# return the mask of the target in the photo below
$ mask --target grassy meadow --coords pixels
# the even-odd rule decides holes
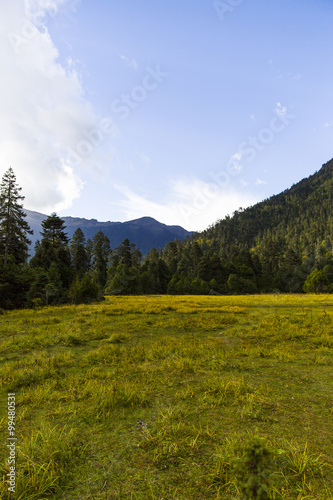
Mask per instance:
[[[0,316],[0,367],[1,498],[18,500],[67,499],[183,500],[236,499],[333,499],[333,295],[263,295],[259,296],[173,296],[107,297],[106,301],[95,305],[68,306],[4,312]],[[5,481],[8,472],[7,423],[7,395],[16,392],[17,480],[15,494],[9,493]]]

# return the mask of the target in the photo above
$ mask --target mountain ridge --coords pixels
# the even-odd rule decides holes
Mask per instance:
[[[116,248],[126,237],[138,247],[143,254],[148,253],[153,247],[158,248],[163,248],[166,243],[175,239],[183,240],[190,236],[194,233],[186,230],[180,226],[174,225],[170,226],[160,222],[153,218],[148,216],[123,222],[115,221],[99,221],[96,219],[87,219],[79,217],[65,216],[60,218],[64,220],[68,237],[71,238],[78,227],[80,227],[86,238],[92,239],[96,233],[100,230],[109,238],[110,242],[111,248]],[[40,239],[41,223],[48,216],[42,213],[25,209],[24,211],[27,215],[26,219],[34,234],[29,238],[32,240],[30,253],[33,254],[33,248],[36,241]]]
[[[235,211],[233,216],[224,218],[200,233],[200,237],[211,239],[219,239],[224,247],[230,247],[230,238],[249,248],[256,246],[261,239],[271,231],[277,236],[283,236],[283,232],[287,232],[290,239],[298,239],[300,243],[305,245],[305,233],[311,224],[316,224],[315,230],[319,238],[324,238],[327,222],[332,216],[333,166],[333,159],[322,165],[322,168],[310,176],[302,179],[285,190],[243,210]]]
[[[185,294],[205,294],[210,293],[235,294],[272,293],[333,292],[333,286],[333,158],[312,175],[303,179],[282,192],[245,209],[240,209],[201,232],[194,235],[191,239],[167,245],[163,251],[162,258],[170,270],[172,277],[168,284],[168,293]]]

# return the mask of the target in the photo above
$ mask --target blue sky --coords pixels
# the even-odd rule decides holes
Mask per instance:
[[[0,32],[2,67],[6,68],[0,87],[2,115],[0,119],[0,175],[11,165],[24,192],[26,208],[46,213],[56,210],[59,214],[104,220],[123,221],[148,215],[168,224],[178,224],[190,230],[201,230],[240,207],[246,207],[281,191],[317,170],[333,156],[333,91],[332,37],[333,3],[327,0],[231,0],[211,1],[113,0],[11,0],[0,0],[1,11]]]

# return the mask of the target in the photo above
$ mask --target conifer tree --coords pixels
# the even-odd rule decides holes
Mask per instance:
[[[63,220],[54,213],[42,222],[43,231],[41,232],[42,238],[41,242],[38,241],[35,246],[35,254],[30,263],[31,267],[36,268],[41,268],[48,272],[53,263],[56,266],[59,273],[63,291],[68,289],[72,280],[71,257],[68,245],[69,240],[65,231],[66,228]]]
[[[20,195],[21,187],[18,187],[13,169],[10,167],[3,175],[0,187],[0,253],[3,264],[6,266],[10,257],[14,264],[21,264],[26,262],[28,255],[28,247],[31,242],[26,235],[33,233],[25,219],[26,215],[23,211],[23,206],[20,202],[24,200],[24,196]]]
[[[41,233],[43,239],[52,243],[53,247],[55,247],[68,244],[69,240],[65,231],[65,222],[55,213],[53,213],[48,217],[41,223],[43,230]]]
[[[104,289],[106,283],[107,277],[107,272],[108,262],[111,250],[110,249],[110,242],[107,236],[100,230],[93,238],[92,264],[93,272],[93,276],[98,284]]]
[[[74,233],[70,245],[70,250],[72,258],[72,264],[75,274],[81,279],[85,273],[88,269],[88,258],[86,248],[86,243],[84,234],[80,227]]]

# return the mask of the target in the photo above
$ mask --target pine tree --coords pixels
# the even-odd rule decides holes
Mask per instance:
[[[70,250],[72,258],[72,264],[75,274],[81,279],[85,273],[88,269],[88,258],[86,248],[85,236],[80,227],[74,233],[71,242],[70,246]]]
[[[107,277],[107,270],[108,262],[111,250],[110,249],[110,242],[107,236],[100,230],[94,237],[93,240],[92,264],[93,272],[93,276],[98,284],[104,289],[106,283]]]
[[[41,242],[38,241],[35,246],[35,254],[30,263],[31,268],[42,268],[48,273],[52,265],[56,267],[60,276],[61,286],[61,290],[59,289],[59,295],[70,287],[72,280],[71,257],[68,245],[69,240],[65,231],[66,227],[64,221],[58,217],[54,212],[53,214],[43,221],[42,224],[43,231],[41,232],[42,238]]]
[[[31,242],[26,235],[33,233],[25,219],[26,215],[23,211],[23,205],[20,204],[20,201],[24,200],[24,196],[20,195],[21,187],[18,187],[13,169],[10,167],[4,175],[0,187],[0,254],[4,265],[7,265],[9,258],[12,258],[14,264],[21,264],[26,262],[28,255],[28,247]]]
[[[52,243],[53,247],[55,247],[68,244],[69,240],[65,231],[65,224],[63,220],[58,217],[56,213],[53,213],[42,222],[42,226],[43,230],[41,233],[43,239]]]
[[[119,245],[115,251],[115,254],[119,256],[119,262],[129,268],[130,268],[132,264],[131,253],[131,245],[127,237],[125,240]]]
[[[92,240],[88,238],[86,242],[85,248],[87,259],[87,265],[88,271],[90,270],[92,265],[93,249],[93,244]]]

